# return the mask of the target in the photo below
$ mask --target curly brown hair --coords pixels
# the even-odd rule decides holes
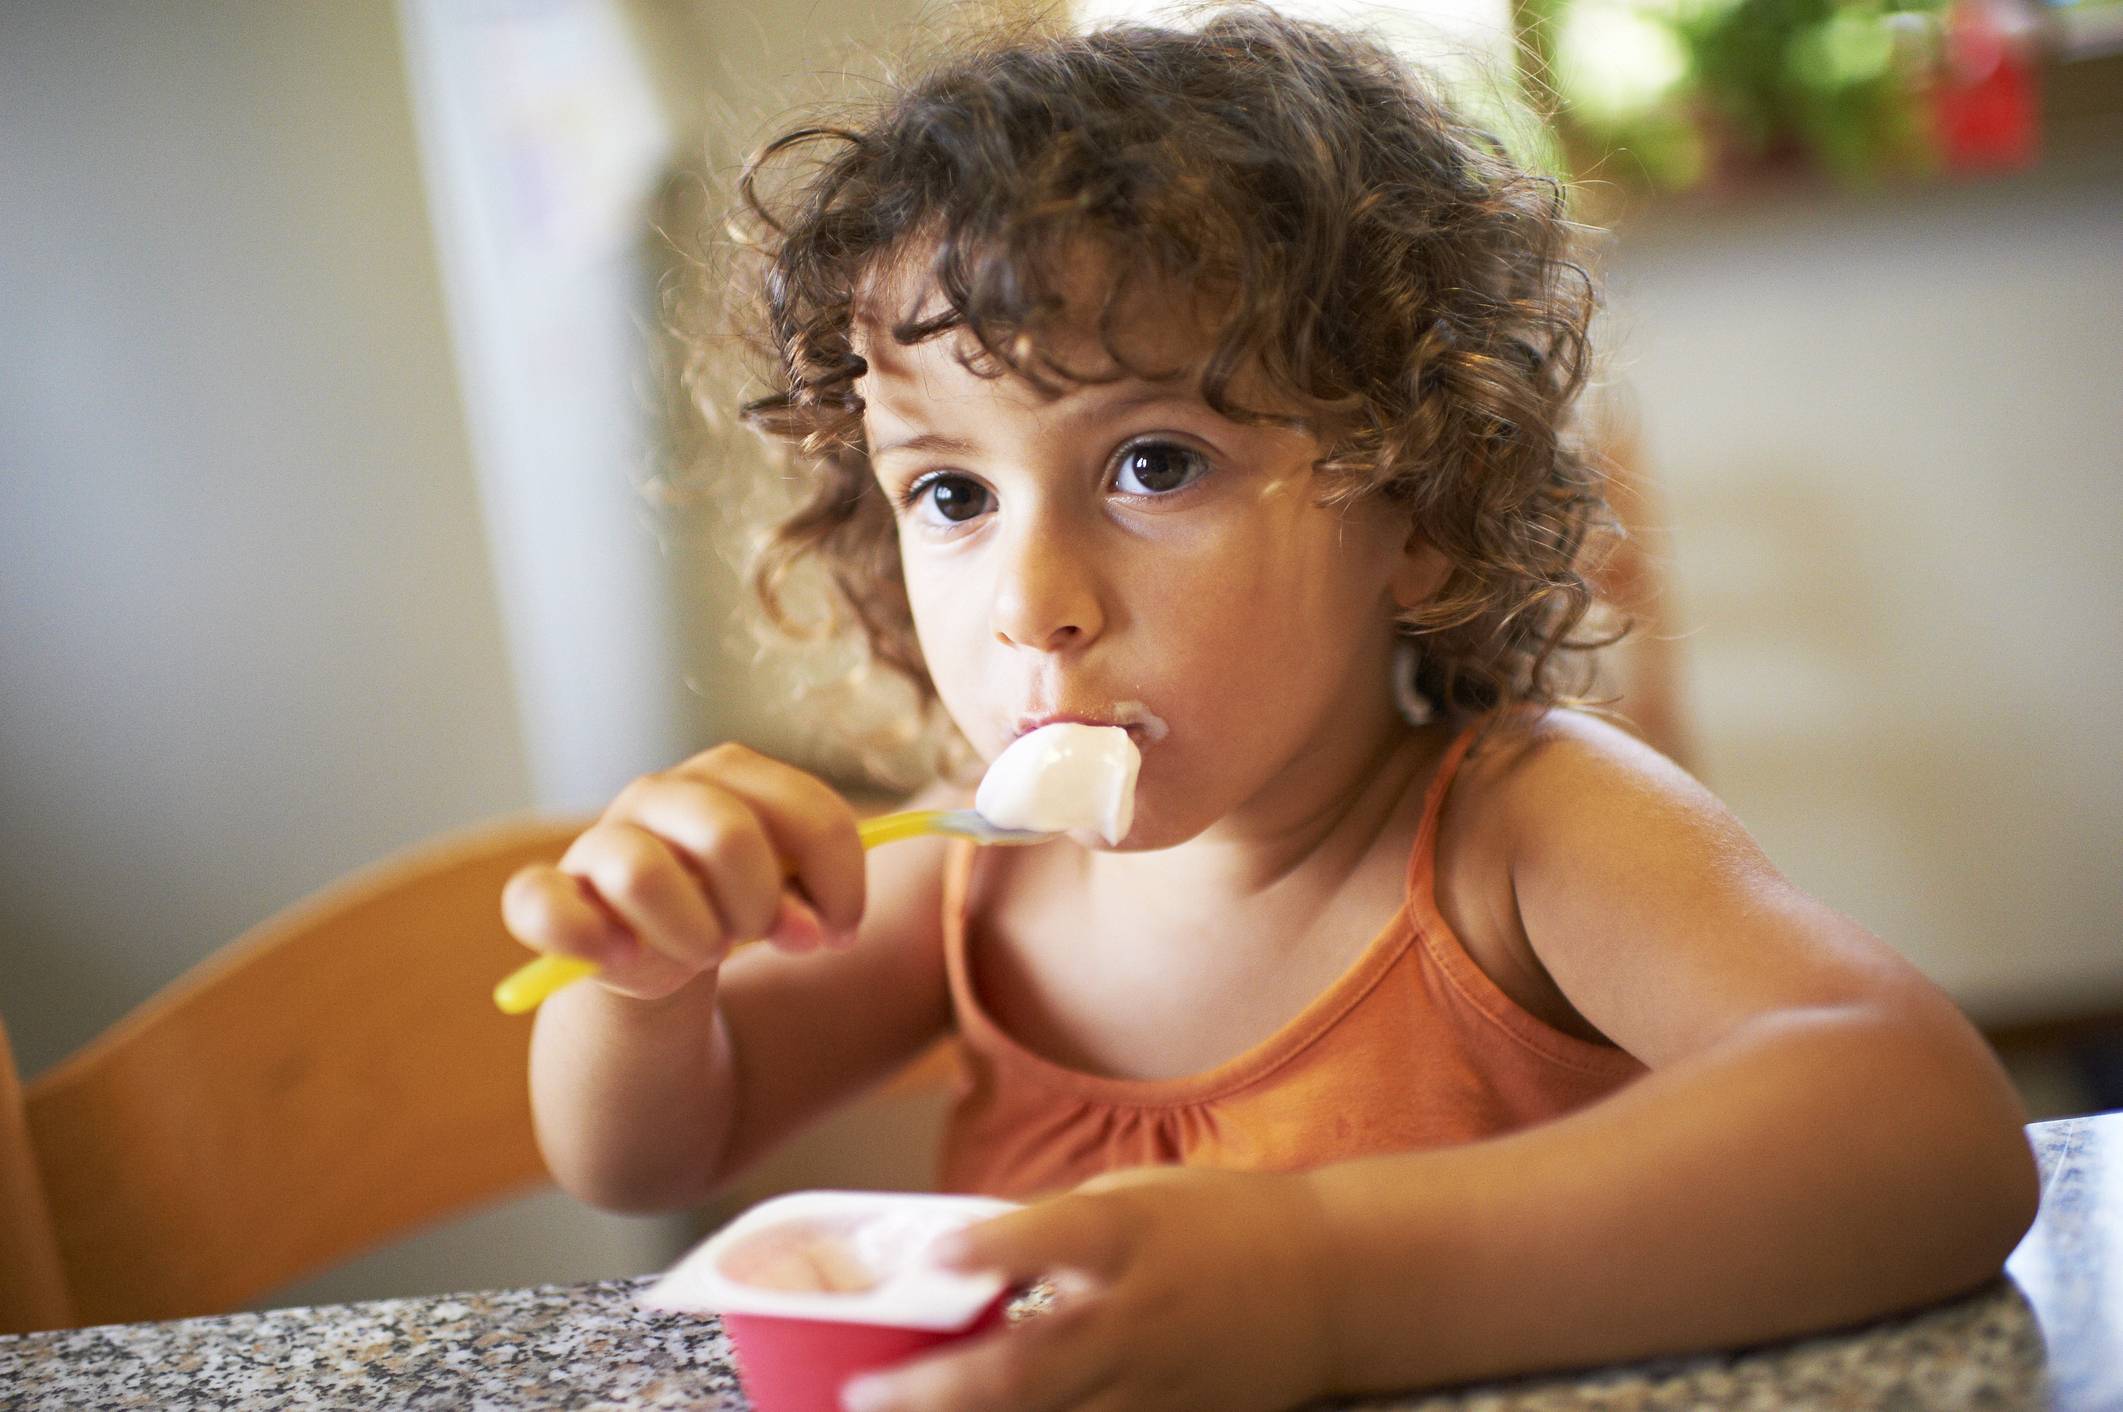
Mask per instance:
[[[1589,544],[1610,527],[1599,465],[1568,433],[1572,406],[1587,377],[1587,330],[1596,302],[1559,181],[1521,168],[1497,138],[1453,113],[1421,72],[1371,37],[1244,3],[1213,8],[1198,29],[1125,24],[1080,34],[1021,26],[963,36],[882,101],[779,135],[745,163],[737,228],[765,394],[742,404],[741,416],[814,470],[811,493],[771,534],[754,576],[771,620],[787,626],[780,590],[793,565],[822,562],[878,662],[903,673],[934,707],[900,574],[893,515],[869,468],[856,380],[868,370],[853,344],[859,304],[880,273],[926,259],[924,294],[889,329],[905,345],[964,329],[974,345],[960,361],[986,376],[1014,375],[1049,393],[1099,377],[1063,366],[1051,352],[1072,250],[1097,249],[1114,275],[1096,329],[1118,372],[1145,376],[1116,344],[1114,315],[1148,281],[1210,293],[1219,315],[1198,386],[1207,405],[1234,421],[1298,426],[1327,448],[1315,467],[1325,501],[1386,496],[1451,566],[1440,591],[1401,620],[1420,646],[1412,689],[1451,714],[1567,700],[1558,651],[1603,645],[1572,638],[1593,603],[1584,565]],[[1271,390],[1274,407],[1239,406],[1232,389],[1243,373]]]

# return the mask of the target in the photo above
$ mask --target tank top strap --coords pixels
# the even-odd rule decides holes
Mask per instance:
[[[1426,790],[1417,836],[1410,854],[1406,879],[1406,893],[1411,900],[1423,895],[1433,884],[1437,832],[1444,802],[1453,781],[1465,758],[1492,719],[1486,715],[1469,723],[1447,747]]]
[[[971,888],[972,875],[979,851],[979,845],[968,839],[951,839],[946,846],[946,856],[942,876],[942,907],[946,925],[946,939],[955,951],[962,938]]]

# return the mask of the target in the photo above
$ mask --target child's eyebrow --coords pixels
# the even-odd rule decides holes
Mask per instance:
[[[977,448],[970,443],[961,439],[934,433],[922,433],[875,449],[870,453],[873,460],[900,451],[918,451],[957,455],[973,453]]]
[[[1195,403],[1199,399],[1189,390],[1152,386],[1092,404],[1082,414],[1085,420],[1101,419],[1149,405],[1163,403]],[[978,447],[963,439],[933,432],[923,432],[873,449],[869,454],[873,461],[896,452],[928,452],[953,455],[973,454]]]

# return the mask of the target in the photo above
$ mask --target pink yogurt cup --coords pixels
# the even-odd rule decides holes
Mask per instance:
[[[945,1234],[1014,1209],[1012,1203],[990,1198],[883,1192],[802,1191],[751,1207],[688,1254],[641,1297],[650,1308],[720,1315],[735,1352],[739,1376],[756,1412],[841,1412],[840,1391],[849,1379],[998,1325],[1009,1293],[1001,1275],[967,1275],[942,1269],[926,1257],[931,1242]]]

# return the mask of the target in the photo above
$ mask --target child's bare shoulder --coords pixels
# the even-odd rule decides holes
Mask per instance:
[[[1447,825],[1456,826],[1462,851],[1489,864],[1489,876],[1509,888],[1516,911],[1523,915],[1529,885],[1545,884],[1589,901],[1602,891],[1641,894],[1658,879],[1716,881],[1729,892],[1789,890],[1753,839],[1722,801],[1681,767],[1613,721],[1583,710],[1554,708],[1501,719],[1470,755],[1448,805]]]
[[[1685,771],[1616,723],[1583,711],[1559,708],[1518,713],[1492,723],[1466,758],[1446,798],[1437,841],[1437,903],[1477,964],[1522,1006],[1557,1028],[1592,1040],[1603,1032],[1585,1012],[1564,951],[1581,952],[1607,930],[1601,915],[1613,916],[1619,889],[1638,902],[1669,890],[1660,878],[1700,871],[1713,858],[1728,865],[1760,856],[1729,813]],[[1572,900],[1570,909],[1549,905],[1558,895]]]
[[[1501,858],[1516,856],[1546,840],[1616,817],[1616,810],[1673,811],[1705,824],[1729,822],[1729,816],[1712,794],[1677,764],[1614,721],[1585,710],[1558,707],[1539,712],[1520,712],[1498,719],[1471,750],[1452,793],[1461,831],[1483,837]]]

